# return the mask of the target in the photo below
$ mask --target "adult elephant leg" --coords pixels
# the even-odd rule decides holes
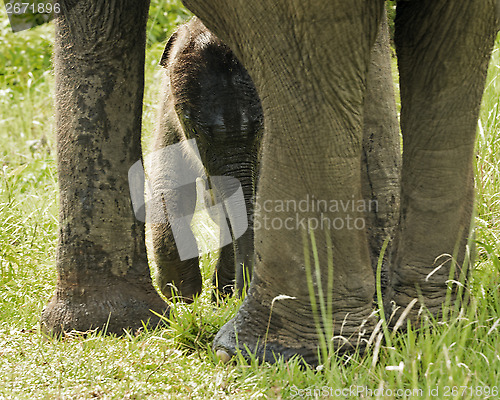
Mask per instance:
[[[299,353],[307,362],[316,363],[318,344],[328,324],[333,325],[334,335],[342,335],[346,341],[334,343],[339,347],[344,343],[355,346],[362,341],[362,332],[370,332],[374,281],[365,229],[354,228],[354,221],[365,216],[353,204],[363,200],[361,190],[361,155],[363,120],[363,104],[369,60],[383,7],[383,1],[273,1],[214,1],[210,3],[194,0],[183,1],[213,31],[230,46],[252,77],[260,97],[264,114],[264,132],[257,204],[261,204],[261,214],[255,218],[255,269],[249,292],[235,318],[223,327],[214,341],[214,348],[223,354],[248,349],[262,359],[273,360],[276,354],[288,358]],[[318,263],[318,271],[308,271],[304,249],[311,234],[315,239]],[[334,271],[333,291],[327,294],[329,267],[333,264]],[[313,304],[325,304],[323,316]],[[308,293],[308,277],[313,287],[313,293]]]
[[[466,261],[466,248],[472,216],[474,192],[473,173],[473,161],[476,125],[489,61],[496,32],[495,0],[472,0],[458,7],[455,1],[426,1],[398,2],[396,24],[396,45],[399,63],[402,106],[401,123],[403,137],[402,212],[393,279],[394,300],[401,312],[413,298],[418,298],[435,315],[439,315],[446,296],[448,279],[458,279]],[[412,321],[417,321],[418,307],[414,307],[410,315]],[[455,268],[454,276],[450,276],[451,267]],[[453,286],[452,299],[456,298]]]
[[[382,294],[388,289],[391,266],[391,248],[399,220],[401,153],[399,130],[392,76],[388,24],[384,14],[376,41],[372,49],[364,107],[363,151],[362,168],[363,197],[369,200],[366,212],[366,224],[373,270],[376,274],[378,260],[384,241],[388,238],[389,244],[384,254],[381,277]]]
[[[42,328],[47,332],[58,333],[74,329],[84,331],[93,328],[105,328],[108,333],[123,333],[123,329],[138,329],[145,322],[158,323],[159,319],[150,310],[163,314],[166,306],[152,286],[146,255],[144,237],[144,224],[135,219],[129,193],[128,170],[141,156],[140,138],[143,86],[146,19],[149,1],[96,1],[82,0],[77,2],[60,2],[62,12],[56,20],[55,66],[56,84],[56,113],[58,144],[58,176],[60,192],[60,228],[57,255],[58,280],[55,294],[42,313]]]

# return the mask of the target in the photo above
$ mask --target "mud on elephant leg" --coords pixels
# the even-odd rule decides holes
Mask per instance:
[[[471,222],[474,195],[473,172],[473,159],[476,127],[488,64],[496,32],[495,1],[474,0],[458,8],[454,2],[426,0],[415,2],[400,2],[397,7],[396,30],[396,46],[399,65],[402,107],[401,122],[403,138],[402,205],[393,279],[394,300],[399,307],[398,316],[413,298],[417,298],[435,315],[440,314],[447,293],[448,279],[458,280],[466,265],[466,248]],[[410,313],[410,320],[417,322],[419,307],[415,306]],[[451,291],[453,300],[458,286],[454,285]]]
[[[81,331],[102,327],[109,333],[122,334],[124,329],[139,329],[148,321],[155,326],[160,320],[150,310],[162,314],[167,307],[152,286],[145,249],[144,224],[135,219],[129,195],[128,168],[142,156],[140,143],[146,24],[149,1],[122,1],[118,2],[81,0],[69,7],[68,2],[61,2],[61,13],[56,20],[55,65],[56,87],[56,114],[58,145],[58,179],[60,191],[60,228],[57,255],[58,278],[56,292],[43,311],[41,321],[43,330],[56,334],[73,329]]]

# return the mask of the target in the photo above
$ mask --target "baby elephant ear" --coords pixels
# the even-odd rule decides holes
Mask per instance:
[[[165,68],[167,67],[169,56],[175,42],[177,40],[178,34],[177,32],[174,32],[170,37],[165,47],[164,51],[160,60],[159,65]]]

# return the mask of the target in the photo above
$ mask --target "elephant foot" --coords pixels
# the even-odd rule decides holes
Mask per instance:
[[[395,293],[393,298],[392,307],[387,314],[390,317],[389,326],[404,331],[407,325],[408,320],[414,328],[420,328],[422,321],[422,317],[430,315],[436,319],[441,319],[443,315],[445,304],[445,297],[438,294],[428,295],[420,294],[415,291],[408,290],[407,292],[401,292]],[[455,304],[456,296],[451,294],[447,308]]]
[[[434,318],[438,319],[442,317],[443,313],[447,313],[446,308],[454,307],[457,298],[456,287],[448,288],[447,281],[449,271],[443,271],[444,273],[429,274],[423,275],[416,272],[425,269],[407,266],[398,270],[394,277],[392,292],[388,295],[392,299],[393,309],[387,312],[392,316],[389,323],[391,327],[405,328],[408,320],[416,329],[421,325],[422,317],[430,314]]]
[[[288,360],[294,357],[299,357],[300,361],[311,366],[318,365],[321,361],[318,357],[321,349],[320,344],[322,340],[329,350],[333,350],[338,355],[358,350],[363,352],[376,323],[371,303],[363,307],[340,312],[333,312],[333,318],[315,318],[309,307],[309,299],[303,299],[287,296],[278,296],[266,302],[259,291],[260,282],[258,278],[254,276],[249,292],[235,317],[224,325],[215,337],[213,344],[213,349],[219,359],[224,362],[228,362],[233,356],[240,354],[249,361],[253,356],[260,361],[273,363],[280,359]],[[325,329],[322,320],[334,321],[330,329]]]
[[[145,326],[153,328],[164,323],[164,320],[152,312],[162,315],[167,315],[167,305],[160,297],[152,286],[139,282],[131,282],[114,278],[115,282],[107,282],[104,278],[99,284],[91,285],[66,285],[58,284],[54,295],[42,312],[41,319],[41,328],[44,333],[58,336],[64,332],[74,330],[84,332],[95,329],[102,330],[106,333],[121,335],[127,330],[137,331]]]

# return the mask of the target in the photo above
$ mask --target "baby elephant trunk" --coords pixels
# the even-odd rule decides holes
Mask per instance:
[[[232,246],[234,255],[234,275],[237,293],[241,296],[248,286],[251,280],[254,255],[254,238],[252,213],[253,209],[253,185],[251,177],[240,173],[209,177],[213,196],[206,196],[205,187],[205,183],[200,180],[197,184],[198,199],[202,199],[210,217],[219,228],[219,247]],[[223,274],[223,271],[218,271]]]

